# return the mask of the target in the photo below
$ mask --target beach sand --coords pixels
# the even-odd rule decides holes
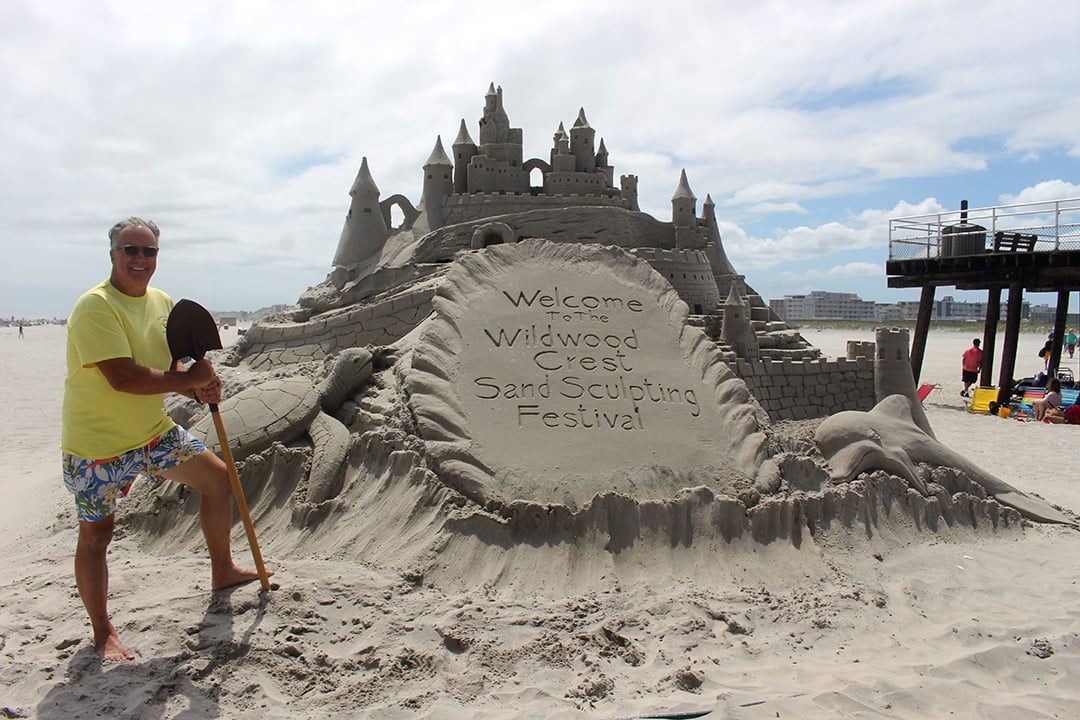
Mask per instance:
[[[167,535],[147,550],[142,535],[126,530],[122,507],[110,556],[110,610],[121,637],[138,653],[135,662],[101,664],[89,642],[90,627],[73,584],[72,563],[77,532],[73,504],[60,480],[58,445],[64,364],[63,326],[0,330],[0,366],[7,403],[0,417],[3,501],[0,516],[0,717],[235,718],[616,718],[708,712],[714,718],[1080,718],[1080,534],[1073,526],[1025,524],[1022,529],[914,528],[896,518],[802,542],[738,543],[718,550],[715,572],[682,571],[677,547],[668,566],[642,565],[633,578],[598,578],[591,588],[529,587],[490,579],[480,584],[436,582],[394,571],[379,554],[276,554],[290,529],[259,527],[279,589],[261,595],[257,583],[212,595],[205,549],[185,542],[172,549]],[[924,404],[938,438],[1015,486],[1074,512],[1080,509],[1080,428],[966,414],[960,393],[960,356],[981,329],[969,333],[932,331],[920,381],[938,385]],[[806,329],[803,336],[830,356],[844,356],[847,340],[873,340],[873,332]],[[1041,370],[1039,335],[1023,335],[1018,354],[1018,377]],[[483,558],[456,557],[463,578],[481,576]],[[240,522],[233,534],[236,558],[249,561]]]

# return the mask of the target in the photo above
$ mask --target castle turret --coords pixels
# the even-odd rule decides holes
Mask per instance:
[[[731,346],[739,357],[748,360],[757,360],[759,353],[759,347],[756,336],[751,327],[749,309],[744,302],[741,295],[742,285],[742,276],[735,276],[731,284],[728,296],[723,305],[723,316],[721,334],[721,342]]]
[[[452,146],[454,153],[454,192],[463,194],[469,192],[468,183],[468,165],[472,158],[477,152],[477,147],[470,136],[464,119],[462,118],[458,134]]]
[[[350,191],[352,199],[333,262],[336,267],[347,267],[354,266],[381,250],[388,234],[388,229],[379,206],[379,190],[374,181],[368,166],[367,158],[363,157],[361,167]]]
[[[575,172],[593,172],[596,168],[595,141],[595,131],[588,123],[583,108],[580,108],[578,117],[570,131],[570,149],[575,158]]]
[[[509,132],[510,128],[508,116],[503,106],[502,90],[501,85],[497,90],[492,82],[485,99],[485,105],[483,116],[480,121],[480,144],[495,143],[509,143]]]
[[[495,88],[493,82],[485,98],[485,105],[480,124],[480,142],[476,153],[469,163],[467,184],[470,193],[529,193],[529,176],[522,168],[522,128],[511,128],[503,104],[502,87]]]
[[[609,156],[603,139],[601,139],[599,148],[596,154],[596,169],[603,174],[604,180],[604,187],[609,188],[613,187],[613,178],[614,168],[609,165]]]
[[[707,233],[706,251],[714,276],[726,276],[735,275],[736,271],[727,257],[723,248],[721,235],[718,228],[715,213],[715,205],[708,193],[703,208],[703,220]]]
[[[675,193],[672,198],[672,221],[675,228],[675,247],[679,249],[689,249],[700,247],[702,241],[697,231],[696,204],[696,199],[690,189],[684,168],[681,174],[680,181]]]
[[[685,169],[681,173],[679,184],[671,200],[672,204],[672,220],[676,227],[691,227],[695,226],[696,199],[689,186]]]
[[[550,162],[552,171],[557,172],[573,172],[576,165],[575,159],[570,150],[570,141],[564,129],[564,124],[560,122],[558,129],[553,137],[553,146],[550,157]]]
[[[621,195],[626,205],[627,210],[636,211],[640,211],[638,199],[638,177],[635,175],[621,175],[620,180]]]
[[[429,229],[433,230],[444,225],[443,207],[445,200],[454,192],[454,181],[452,177],[453,165],[445,153],[441,140],[441,136],[438,136],[433,150],[424,166],[424,178],[422,199],[423,211],[426,215]]]

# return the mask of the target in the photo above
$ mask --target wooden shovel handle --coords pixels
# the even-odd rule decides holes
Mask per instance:
[[[246,501],[239,479],[225,429],[216,405],[210,406],[221,449],[222,458],[228,470],[234,497],[240,513],[256,568],[263,590],[271,590],[269,578],[265,568]]]

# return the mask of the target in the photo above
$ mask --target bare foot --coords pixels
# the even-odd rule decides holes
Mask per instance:
[[[99,641],[95,640],[95,650],[100,658],[104,661],[108,662],[117,661],[132,660],[136,657],[133,652],[119,640],[118,636],[113,629],[108,636]]]
[[[212,589],[216,591],[221,590],[238,585],[260,579],[257,571],[244,569],[238,567],[234,565],[221,573],[215,572],[212,581]],[[275,574],[271,571],[267,571],[268,576]]]

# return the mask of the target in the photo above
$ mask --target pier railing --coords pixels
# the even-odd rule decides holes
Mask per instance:
[[[1001,252],[1035,252],[1080,251],[1080,198],[1053,201],[997,206],[889,219],[889,260],[927,259],[940,257]]]

